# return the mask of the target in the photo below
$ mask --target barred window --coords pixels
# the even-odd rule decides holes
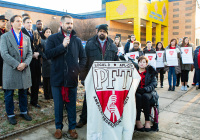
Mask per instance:
[[[179,35],[179,32],[173,32],[173,35]]]

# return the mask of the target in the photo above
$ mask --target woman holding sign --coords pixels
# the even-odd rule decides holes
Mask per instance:
[[[164,48],[162,42],[157,42],[156,46],[157,60],[157,68],[156,69],[159,74],[160,72],[160,80],[161,88],[163,88],[163,83],[165,71],[164,70],[163,54],[165,49]],[[158,73],[157,75],[157,81],[158,79]]]
[[[182,55],[181,71],[181,83],[182,85],[181,90],[184,91],[184,90],[187,91],[187,87],[188,79],[189,72],[191,69],[191,67],[193,63],[193,49],[192,44],[189,43],[189,39],[188,37],[184,37],[183,40],[182,44],[180,44]]]
[[[175,39],[171,39],[170,44],[166,47],[164,55],[164,63],[166,67],[165,70],[168,71],[168,77],[169,87],[168,91],[173,91],[175,90],[176,82],[176,74],[177,74],[181,73],[181,69],[180,58],[181,58],[180,51],[181,50],[179,46],[177,44],[177,40]],[[172,75],[173,77],[173,87],[172,84]]]

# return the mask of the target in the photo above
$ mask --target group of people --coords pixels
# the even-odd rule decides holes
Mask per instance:
[[[134,63],[141,77],[141,81],[136,92],[136,106],[137,110],[136,125],[136,129],[139,131],[151,131],[150,120],[149,122],[150,106],[150,101],[153,95],[150,93],[154,92],[157,85],[158,73],[160,73],[160,80],[161,88],[163,88],[164,73],[168,70],[169,91],[174,91],[175,89],[177,79],[176,78],[178,74],[181,74],[181,90],[187,90],[188,76],[192,66],[191,64],[182,64],[181,57],[181,47],[194,47],[189,43],[189,39],[185,37],[182,42],[178,44],[176,39],[172,39],[169,45],[164,49],[162,42],[157,42],[155,50],[152,46],[152,41],[147,41],[146,47],[142,50],[140,45],[133,34],[124,47],[120,41],[120,37],[116,35],[114,42],[108,35],[108,24],[103,24],[96,26],[96,35],[88,40],[84,49],[80,38],[77,37],[73,27],[73,19],[70,15],[61,16],[60,29],[58,33],[52,34],[52,30],[47,27],[43,30],[43,24],[40,19],[36,23],[37,31],[32,31],[32,21],[30,16],[26,14],[22,16],[18,15],[14,15],[10,20],[11,26],[11,31],[6,31],[6,24],[8,21],[3,14],[0,17],[0,50],[1,54],[0,69],[3,83],[2,84],[4,90],[6,110],[9,122],[14,125],[18,123],[15,118],[14,110],[13,95],[15,89],[18,89],[19,97],[20,116],[22,116],[25,120],[29,121],[33,120],[28,113],[27,102],[27,94],[30,88],[31,99],[30,104],[36,107],[40,108],[38,101],[38,94],[41,81],[41,68],[42,70],[44,93],[45,99],[54,99],[55,122],[56,130],[54,134],[55,138],[59,139],[62,138],[63,120],[63,108],[66,107],[68,118],[68,133],[70,138],[77,139],[78,135],[75,128],[82,128],[87,122],[87,114],[86,95],[84,99],[82,111],[79,122],[76,124],[76,101],[78,81],[78,76],[84,86],[84,81],[94,61],[120,61],[119,56],[132,52],[138,52],[137,63]],[[163,59],[164,67],[160,68],[155,68],[147,63],[150,61],[144,56],[147,54],[155,53],[158,51],[164,51],[164,55]],[[178,60],[178,66],[168,66],[165,55],[167,49],[176,49]],[[195,84],[199,84],[200,65],[199,46],[194,52],[195,77]],[[145,115],[145,126],[140,121],[140,117],[142,107]],[[173,77],[173,85],[172,82],[172,75]]]

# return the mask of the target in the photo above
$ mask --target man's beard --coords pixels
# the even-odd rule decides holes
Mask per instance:
[[[105,35],[102,34],[99,36],[100,40],[105,40]]]
[[[70,31],[71,33],[72,29],[71,27],[67,27],[67,29],[62,28],[63,32],[67,33],[68,32]],[[70,30],[69,31],[69,29],[70,29]]]

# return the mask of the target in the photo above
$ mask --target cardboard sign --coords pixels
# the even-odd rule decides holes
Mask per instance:
[[[177,53],[176,49],[167,49],[166,52],[166,58],[168,66],[178,66],[178,62]]]
[[[181,52],[182,63],[185,64],[193,64],[193,59],[192,50],[193,52],[192,47],[181,47],[181,50],[182,54]]]

